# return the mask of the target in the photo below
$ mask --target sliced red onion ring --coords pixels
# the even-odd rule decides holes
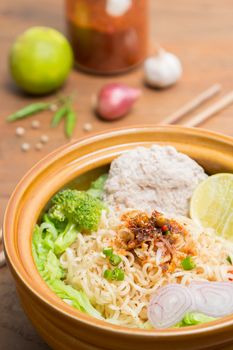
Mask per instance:
[[[192,297],[189,288],[179,284],[171,284],[166,286],[159,289],[156,294],[151,299],[148,308],[148,317],[151,324],[157,328],[165,328],[173,326],[180,321],[181,321],[185,313],[191,309],[193,304]]]
[[[194,304],[193,308],[197,311],[202,312],[208,316],[219,317],[226,316],[233,313],[233,283],[229,282],[205,282],[193,281],[189,286],[190,291],[192,295]]]

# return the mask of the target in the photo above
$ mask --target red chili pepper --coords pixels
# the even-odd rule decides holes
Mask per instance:
[[[167,225],[163,225],[161,228],[162,231],[165,232],[169,230],[168,226]]]
[[[233,274],[233,271],[232,270],[228,270],[228,273]],[[228,278],[228,280],[232,282],[233,280],[232,278]]]

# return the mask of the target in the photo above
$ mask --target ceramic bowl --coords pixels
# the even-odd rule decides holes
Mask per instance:
[[[87,187],[89,182],[102,172],[116,156],[139,145],[149,146],[156,142],[163,145],[168,144],[187,154],[204,167],[207,173],[211,174],[219,172],[233,172],[233,139],[229,137],[199,129],[191,129],[174,126],[147,126],[111,131],[70,143],[50,154],[32,168],[20,182],[11,197],[6,211],[4,223],[4,235],[5,249],[8,263],[16,283],[18,293],[24,310],[42,337],[53,349],[66,350],[147,350],[151,349],[168,350],[191,350],[205,348],[218,348],[222,345],[233,342],[233,316],[226,317],[208,324],[179,329],[149,330],[131,329],[113,325],[93,318],[67,305],[52,292],[41,278],[34,264],[31,247],[32,233],[33,228],[41,212],[54,193],[68,184],[83,189]]]

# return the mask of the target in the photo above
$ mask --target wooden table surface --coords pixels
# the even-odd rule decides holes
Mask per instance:
[[[78,115],[78,124],[75,131],[75,138],[79,138],[85,135],[82,128],[84,122],[92,122],[94,132],[127,125],[146,123],[156,123],[213,84],[217,82],[221,83],[223,87],[222,95],[233,89],[233,0],[178,0],[174,1],[166,0],[151,0],[150,13],[151,32],[150,37],[153,44],[157,43],[178,55],[182,60],[184,71],[183,79],[176,86],[163,91],[157,91],[144,87],[142,81],[142,72],[141,68],[128,74],[112,78],[96,77],[73,71],[62,91],[65,95],[76,91],[75,104]],[[5,123],[5,116],[32,101],[41,99],[30,98],[22,94],[16,89],[9,76],[7,66],[7,57],[11,43],[17,35],[30,26],[39,25],[51,26],[65,33],[65,25],[63,15],[63,0],[18,0],[12,1],[0,0],[0,48],[1,52],[0,67],[1,86],[0,97],[1,108],[0,129],[0,216],[1,223],[7,201],[16,184],[29,168],[50,151],[67,142],[62,131],[62,126],[55,130],[49,130],[50,113],[44,113],[35,119],[40,120],[42,127],[38,130],[32,130],[30,126],[31,120],[26,120],[10,125]],[[0,270],[0,349],[5,350],[15,350],[44,349],[48,348],[37,335],[23,313],[19,305],[12,280],[6,267]],[[92,97],[104,83],[113,81],[124,82],[136,87],[141,87],[144,93],[130,115],[126,118],[113,123],[108,123],[98,120],[92,112],[91,103]],[[202,127],[227,134],[233,136],[233,105],[202,125]],[[21,140],[14,135],[16,126],[24,126],[27,130],[24,140],[31,144],[32,148],[28,153],[21,153],[20,148]],[[33,148],[42,133],[49,136],[50,140],[41,152],[37,152]],[[50,96],[43,100],[53,100],[54,96]]]

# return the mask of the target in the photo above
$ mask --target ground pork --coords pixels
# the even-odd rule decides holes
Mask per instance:
[[[106,182],[105,187],[104,199],[110,206],[121,209],[134,208],[144,210],[148,212],[155,210],[161,211],[166,214],[174,214],[187,216],[189,212],[190,199],[193,192],[197,185],[207,177],[202,167],[189,157],[177,151],[174,147],[154,145],[150,148],[140,147],[123,154],[112,162],[110,167],[109,176]]]

